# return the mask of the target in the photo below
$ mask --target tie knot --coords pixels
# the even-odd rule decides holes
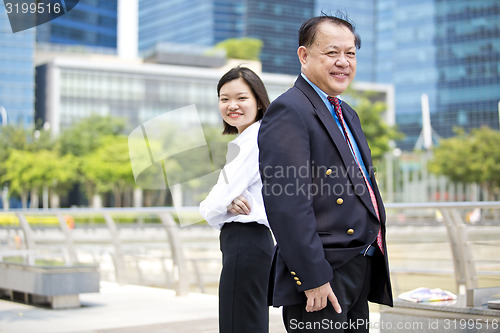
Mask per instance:
[[[337,97],[333,97],[329,96],[327,98],[330,103],[334,106],[335,112],[339,118],[341,115],[341,109],[340,105],[339,100]]]
[[[337,97],[333,97],[329,96],[326,98],[328,99],[330,103],[334,105],[339,104],[338,98]]]

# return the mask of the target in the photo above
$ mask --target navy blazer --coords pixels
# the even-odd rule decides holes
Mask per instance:
[[[297,304],[307,301],[303,291],[321,286],[332,279],[332,270],[351,260],[370,244],[376,242],[377,233],[381,225],[385,254],[385,211],[375,179],[370,151],[357,114],[346,102],[342,103],[343,115],[358,145],[371,180],[378,204],[381,222],[377,218],[364,180],[349,148],[333,117],[322,100],[307,81],[299,76],[294,86],[271,103],[263,118],[258,137],[260,170],[263,183],[262,193],[269,222],[277,243],[273,261],[270,302],[275,306]],[[392,305],[392,299],[387,256],[374,256],[374,270],[369,300],[378,303]]]

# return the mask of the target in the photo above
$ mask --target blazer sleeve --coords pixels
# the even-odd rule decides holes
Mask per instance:
[[[331,266],[325,257],[322,243],[318,234],[312,198],[313,191],[311,170],[310,143],[308,129],[304,115],[299,103],[288,102],[279,99],[274,101],[267,110],[262,122],[258,138],[260,170],[263,185],[262,192],[269,223],[277,242],[279,253],[283,258],[290,272],[290,278],[300,282],[295,284],[299,292],[318,287],[330,281],[333,275]]]

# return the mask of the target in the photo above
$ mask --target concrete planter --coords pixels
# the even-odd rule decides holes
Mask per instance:
[[[77,265],[70,266],[52,267],[36,266],[23,264],[0,262],[0,293],[9,296],[11,300],[16,300],[23,301],[27,303],[38,304],[48,303],[53,309],[64,308],[80,307],[79,294],[82,293],[99,292],[99,282],[100,278],[97,266]]]

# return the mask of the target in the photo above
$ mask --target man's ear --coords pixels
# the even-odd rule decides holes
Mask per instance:
[[[301,64],[301,65],[305,65],[307,63],[308,51],[306,47],[302,46],[300,46],[297,51],[297,53],[299,60]]]

